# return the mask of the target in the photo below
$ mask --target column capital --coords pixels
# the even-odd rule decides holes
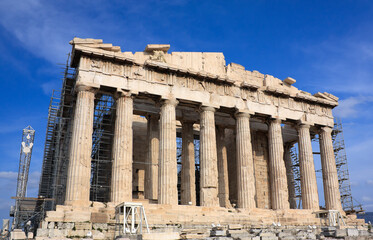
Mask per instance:
[[[322,131],[327,133],[331,133],[333,129],[332,127],[327,126],[323,126],[321,127],[320,128],[320,133]]]
[[[208,111],[215,112],[216,110],[216,108],[211,106],[202,105],[201,107],[200,105],[200,110],[203,111]]]
[[[281,124],[282,123],[282,119],[277,117],[275,118],[271,118],[270,117],[269,122],[277,123]]]
[[[117,99],[123,97],[132,97],[132,93],[130,91],[122,90],[117,90],[114,94],[114,98]]]
[[[171,105],[175,107],[179,104],[179,102],[176,98],[173,98],[169,99],[162,99],[162,105]]]
[[[86,91],[91,92],[95,94],[98,92],[99,88],[99,86],[93,86],[80,83],[77,83],[75,86],[74,90],[75,92]]]
[[[248,110],[238,110],[235,112],[235,116],[236,118],[239,117],[246,117],[250,118],[254,113]]]
[[[307,123],[299,122],[296,126],[296,128],[297,130],[302,129],[310,129],[311,125]]]

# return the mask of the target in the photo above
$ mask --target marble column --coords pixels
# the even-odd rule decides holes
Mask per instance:
[[[284,156],[286,171],[288,188],[288,192],[290,208],[293,209],[297,209],[296,196],[295,190],[295,186],[294,173],[292,167],[293,165],[291,157],[291,153],[290,151],[293,146],[293,144],[285,144],[284,151]]]
[[[179,102],[175,99],[171,99],[164,101],[161,107],[160,120],[160,141],[159,146],[160,156],[159,161],[158,184],[158,204],[167,204],[178,205],[177,174],[177,159],[176,130],[176,106]]]
[[[340,196],[338,177],[336,166],[334,151],[333,146],[331,133],[333,128],[329,127],[321,127],[319,134],[319,139],[321,160],[322,168],[323,181],[325,202],[327,210],[338,210],[342,211]]]
[[[116,98],[116,116],[113,143],[112,156],[113,160],[112,165],[111,188],[111,202],[118,203],[128,201],[132,201],[132,162],[133,140],[133,131],[132,127],[133,117],[133,100],[129,93],[122,92],[118,92]]]
[[[251,141],[250,124],[250,114],[243,112],[238,112],[236,115],[236,133],[237,155],[237,179],[238,193],[237,206],[240,208],[251,209],[256,207],[255,196],[255,186],[254,171],[252,149]]]
[[[181,205],[196,205],[196,196],[195,173],[195,160],[194,143],[193,122],[183,121],[182,124],[182,158],[181,181]]]
[[[145,167],[145,198],[154,200],[158,199],[158,175],[159,153],[159,115],[147,115],[147,133],[148,149]]]
[[[221,126],[218,126],[217,129],[216,133],[217,137],[217,148],[218,170],[218,194],[220,206],[228,208],[232,206],[231,205],[229,199],[229,189],[228,170],[228,166],[227,145],[225,139],[225,128]]]
[[[284,149],[282,136],[281,123],[281,119],[272,119],[270,121],[268,133],[269,151],[269,170],[270,176],[271,194],[271,198],[272,208],[276,210],[279,209],[289,209],[287,182],[285,163],[283,158],[284,156]]]
[[[216,138],[215,125],[215,121],[214,116],[215,110],[213,107],[209,107],[203,106],[201,108],[200,131],[200,206],[219,206],[218,193],[218,181],[217,158]]]
[[[84,206],[89,207],[90,187],[92,141],[93,125],[94,109],[95,89],[81,85],[76,87],[77,93],[77,98],[76,102],[73,122],[72,135],[70,144],[69,161],[65,201],[65,205]]]
[[[303,209],[310,209],[319,210],[319,204],[317,184],[314,163],[312,148],[310,133],[310,126],[306,124],[300,124],[297,129],[298,131],[299,143],[298,141],[300,173],[301,181],[302,205]]]

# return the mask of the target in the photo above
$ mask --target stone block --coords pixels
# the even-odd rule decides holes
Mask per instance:
[[[109,219],[109,215],[107,213],[97,212],[93,212],[91,215],[91,222],[94,223],[107,223]]]
[[[224,230],[211,230],[211,236],[218,236],[216,237],[221,236],[225,236],[226,235],[226,231]]]
[[[353,236],[351,237],[358,236],[359,236],[359,230],[357,229],[349,228],[345,229],[347,230],[347,236]]]
[[[41,237],[48,237],[49,229],[45,228],[39,228],[38,227],[36,236]]]
[[[175,232],[166,232],[162,233],[144,233],[143,236],[143,240],[158,240],[162,239],[163,240],[176,240],[180,239],[180,237],[179,233]]]
[[[308,233],[306,237],[306,239],[312,239],[310,240],[316,239],[316,234],[312,233]]]
[[[64,222],[87,222],[91,221],[91,212],[85,211],[74,211],[70,212],[66,212],[65,215]]]
[[[48,211],[47,210],[46,215],[45,221],[51,222],[52,221],[56,221],[56,222],[60,221],[62,222],[64,218],[64,212],[62,211]]]
[[[228,227],[229,230],[238,230],[242,229],[242,225],[240,224],[229,224]]]
[[[334,236],[337,237],[343,237],[347,236],[347,232],[346,229],[336,229],[335,234]]]
[[[105,233],[103,231],[93,230],[92,231],[92,235],[93,239],[105,239]]]
[[[49,238],[60,238],[60,239],[65,237],[65,231],[58,229],[50,229],[48,235]]]
[[[278,240],[278,237],[274,236],[261,236],[260,239],[263,240]]]
[[[26,239],[26,235],[25,232],[24,232],[20,229],[14,229],[10,234],[10,239],[15,240],[21,240]]]
[[[294,236],[286,236],[282,237],[279,237],[279,240],[296,240],[298,239]]]
[[[50,229],[54,229],[55,228],[55,224],[52,220],[52,222],[49,222],[47,228]]]
[[[46,221],[42,221],[41,223],[41,227],[39,228],[46,229],[48,228],[48,222]]]
[[[74,227],[74,223],[70,222],[65,222],[67,223],[63,223],[62,226],[63,229],[72,229]]]
[[[108,228],[108,224],[104,223],[93,223],[92,225],[92,229],[95,230],[107,230]]]
[[[90,222],[76,222],[75,225],[75,229],[78,230],[91,230],[92,228],[92,223]]]
[[[366,230],[359,230],[359,236],[369,236],[369,232]]]
[[[74,231],[70,231],[68,236],[66,237],[69,238],[82,238],[86,237],[86,235],[88,231],[86,230],[72,230]]]
[[[296,238],[290,233],[292,232],[281,232],[278,234],[278,238],[282,240],[286,240],[285,239],[287,240],[294,239]]]
[[[276,237],[276,234],[272,232],[263,232],[258,235],[261,237]]]

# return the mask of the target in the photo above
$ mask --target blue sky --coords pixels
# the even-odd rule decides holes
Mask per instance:
[[[245,66],[249,70],[256,70],[283,79],[289,76],[297,80],[296,87],[309,92],[328,91],[340,97],[340,105],[333,113],[342,118],[354,199],[363,203],[367,211],[373,211],[373,165],[371,161],[373,142],[373,1],[264,1],[191,1],[183,0],[167,1],[163,0],[155,1],[93,1],[0,0],[0,107],[0,209],[0,218],[8,218],[9,206],[14,203],[10,198],[15,192],[22,129],[30,124],[36,131],[36,136],[30,171],[28,196],[36,196],[42,160],[49,101],[53,89],[58,89],[61,84],[61,71],[59,63],[64,63],[71,47],[68,43],[74,36],[85,38],[100,38],[105,42],[121,46],[122,51],[142,51],[148,43],[170,43],[172,51],[208,51],[223,52],[227,63],[235,62]]]

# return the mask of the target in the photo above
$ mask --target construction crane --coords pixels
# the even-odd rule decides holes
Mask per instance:
[[[31,159],[32,151],[34,143],[35,131],[30,125],[23,130],[21,146],[20,155],[19,168],[17,182],[16,199],[16,203],[13,210],[13,214],[14,218],[12,226],[12,230],[13,229],[19,228],[22,220],[22,217],[20,213],[20,204],[22,199],[26,197],[27,186],[29,170]]]

